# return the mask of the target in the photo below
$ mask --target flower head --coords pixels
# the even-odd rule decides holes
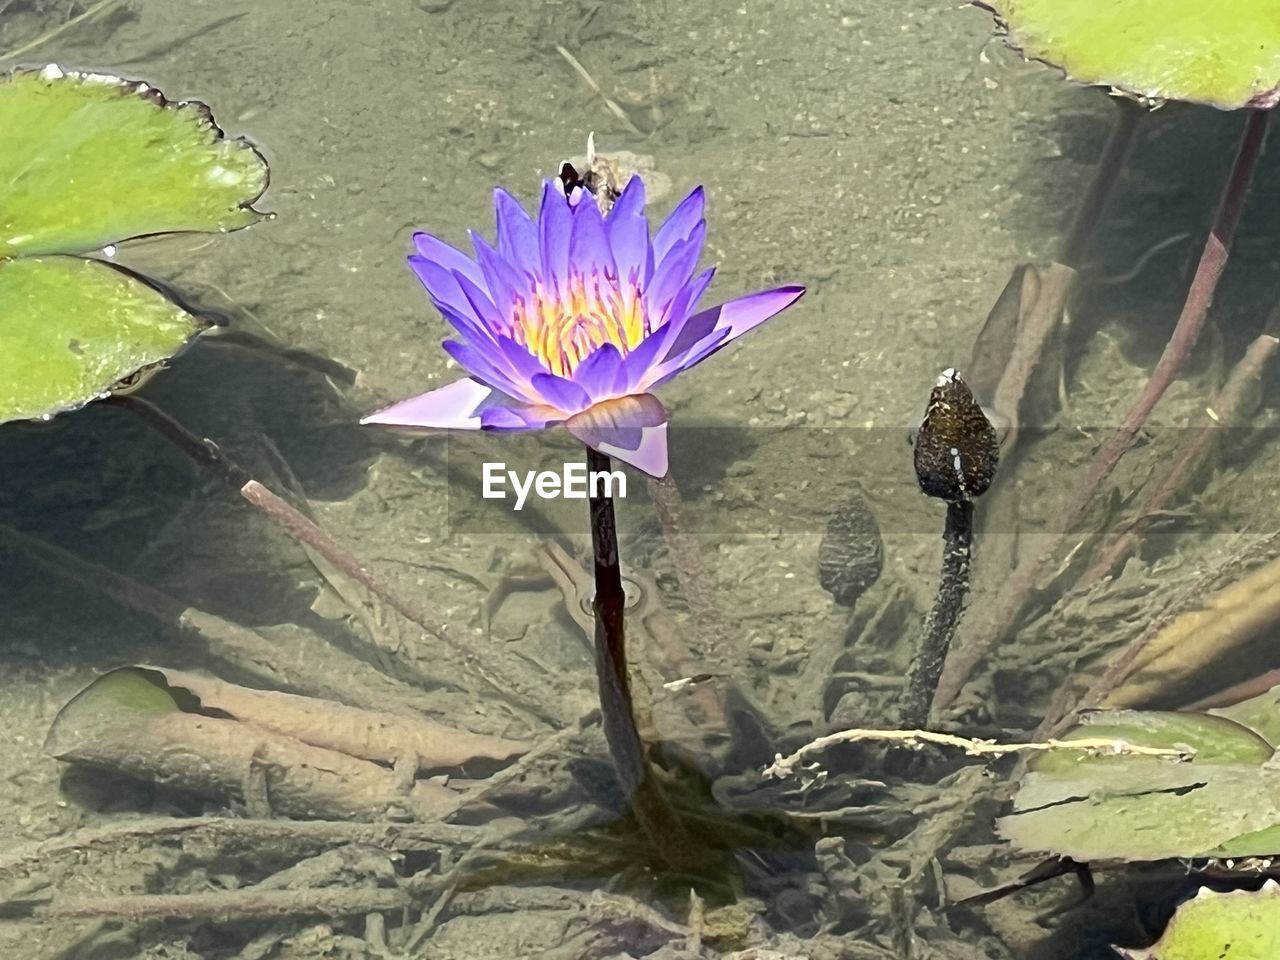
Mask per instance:
[[[546,181],[536,222],[505,190],[495,190],[496,247],[472,232],[473,256],[466,255],[429,234],[417,233],[409,262],[436,305],[460,336],[442,345],[468,374],[466,379],[395,404],[366,417],[362,422],[395,426],[503,430],[536,429],[560,423],[589,446],[660,478],[667,472],[666,413],[651,391],[790,305],[805,292],[801,286],[785,286],[732,300],[713,308],[694,312],[715,271],[695,272],[705,237],[704,192],[698,187],[680,203],[651,238],[644,212],[644,185],[633,176],[606,216],[580,187],[566,195],[559,180]]]

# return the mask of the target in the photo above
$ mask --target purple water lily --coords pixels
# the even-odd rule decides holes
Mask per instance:
[[[785,286],[732,300],[710,309],[694,312],[715,270],[694,274],[706,234],[704,189],[698,187],[679,204],[651,239],[644,211],[644,184],[633,176],[608,214],[602,214],[591,195],[576,187],[567,197],[559,180],[546,181],[536,223],[507,191],[495,190],[497,247],[472,232],[474,259],[427,233],[416,234],[409,262],[440,311],[461,336],[442,345],[470,376],[444,387],[392,405],[365,418],[362,422],[394,426],[527,431],[561,423],[588,446],[660,478],[667,473],[666,413],[652,391],[798,300],[805,288]]]

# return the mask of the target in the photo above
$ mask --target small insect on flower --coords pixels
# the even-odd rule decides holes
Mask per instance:
[[[694,312],[715,271],[695,273],[705,237],[704,190],[699,186],[679,204],[652,237],[644,211],[644,184],[633,176],[606,216],[581,184],[559,177],[545,182],[536,221],[505,190],[495,190],[496,247],[472,232],[473,258],[427,233],[417,233],[409,263],[458,337],[442,345],[469,375],[466,379],[395,404],[366,417],[362,423],[419,428],[527,430],[561,424],[590,447],[660,478],[667,473],[666,413],[652,391],[798,300],[805,288],[789,285],[734,299],[713,308]]]

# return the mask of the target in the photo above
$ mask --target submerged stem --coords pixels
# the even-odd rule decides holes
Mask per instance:
[[[950,704],[983,656],[1012,631],[1038,583],[1120,460],[1132,445],[1157,403],[1179,374],[1203,327],[1218,283],[1227,264],[1230,247],[1266,137],[1268,110],[1251,109],[1205,245],[1174,329],[1144,389],[1108,443],[1099,450],[1085,479],[1063,512],[1059,531],[1021,561],[1009,576],[996,599],[984,637],[961,658],[953,657],[940,681],[934,706],[940,709]]]
[[[1269,111],[1250,109],[1241,141],[1198,265],[1176,325],[1142,393],[1111,440],[1097,456],[1086,481],[1067,514],[1074,519],[1082,511],[1129,447],[1159,400],[1177,376],[1195,344],[1203,327],[1217,286],[1227,264],[1231,244],[1265,139]]]
[[[647,757],[635,718],[629,681],[625,639],[625,597],[620,569],[618,540],[612,495],[600,493],[591,476],[610,472],[610,457],[587,447],[587,458],[590,514],[595,582],[594,612],[596,665],[603,729],[633,814],[641,830],[668,864],[676,868],[688,867],[696,861],[696,854],[689,843],[686,830],[656,778]]]
[[[924,726],[928,720],[930,705],[957,625],[965,607],[969,593],[974,510],[972,500],[948,501],[944,533],[944,547],[939,588],[924,627],[924,634],[906,679],[900,706],[900,725],[909,728]]]
[[[625,790],[631,795],[645,778],[645,762],[641,740],[635,721],[628,675],[625,639],[625,595],[621,577],[616,523],[612,495],[599,493],[596,484],[590,483],[589,501],[595,584],[594,610],[596,667],[604,731]],[[587,447],[588,476],[610,472],[610,458]]]
[[[1118,98],[1116,112],[1107,141],[1097,163],[1091,180],[1060,250],[1057,261],[1078,271],[1081,267],[1085,250],[1098,225],[1103,210],[1117,182],[1133,142],[1139,121],[1146,109],[1129,98]]]
[[[136,396],[116,395],[107,402],[132,414],[199,466],[212,472],[304,548],[308,548],[422,629],[458,652],[469,666],[505,697],[515,698],[522,708],[533,710],[542,719],[548,719],[536,705],[537,701],[521,692],[521,687],[489,663],[483,663],[474,648],[445,631],[443,627],[435,623],[416,605],[398,595],[374,576],[368,567],[338,544],[320,527],[297,508],[254,479],[245,469],[221,452],[215,444],[197,436],[156,406]]]

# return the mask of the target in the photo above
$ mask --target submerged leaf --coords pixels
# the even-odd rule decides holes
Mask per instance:
[[[1074,81],[1102,85],[1142,98],[1201,102],[1225,109],[1247,107],[1272,108],[1280,101],[1280,6],[1273,0],[1126,0],[1117,3],[1095,0],[975,0],[976,5],[991,10],[1007,30],[1009,43],[1028,57],[1062,68]]]
[[[260,216],[251,206],[267,187],[267,163],[247,141],[226,139],[205,105],[197,102],[169,102],[151,86],[110,76],[69,73],[52,66],[38,72],[18,71],[0,76],[0,126],[5,140],[0,156],[0,258],[55,253],[83,253],[129,237],[165,232],[228,230],[251,224]]]
[[[1224,717],[1172,712],[1113,711],[1091,714],[1069,737],[1108,737],[1140,745],[1194,749],[1195,759],[1184,763],[1128,754],[1098,756],[1048,755],[1032,764],[1014,799],[1014,812],[999,821],[999,832],[1021,851],[1066,856],[1081,862],[1114,861],[1138,862],[1181,857],[1266,856],[1280,852],[1274,828],[1280,824],[1280,768],[1273,767],[1273,749],[1259,734]]]
[[[1257,891],[1238,890],[1220,893],[1204,887],[1191,899],[1181,904],[1158,942],[1146,949],[1115,948],[1126,960],[1271,960],[1280,955],[1280,885],[1270,879]]]
[[[79,406],[97,398],[133,373],[170,357],[207,326],[135,277],[99,261],[66,257],[50,257],[0,261],[0,421],[43,418]]]

